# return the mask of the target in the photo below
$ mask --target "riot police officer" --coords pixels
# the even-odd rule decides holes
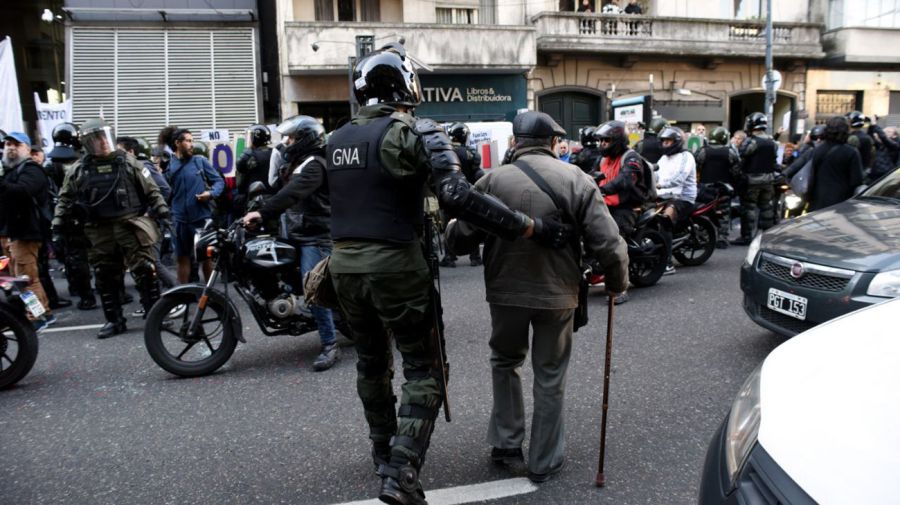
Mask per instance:
[[[739,149],[742,162],[742,170],[740,184],[741,216],[741,237],[730,243],[738,245],[749,245],[758,229],[764,230],[774,225],[775,220],[773,200],[777,153],[777,144],[767,133],[768,122],[766,115],[760,112],[756,112],[747,117],[745,129],[750,134],[742,143]]]
[[[858,111],[852,111],[846,115],[850,125],[850,134],[847,143],[859,150],[864,172],[869,173],[874,163],[875,155],[875,144],[873,139],[866,131],[865,124],[867,119],[865,115]]]
[[[670,125],[664,117],[656,117],[651,120],[644,133],[644,138],[635,145],[635,151],[651,163],[657,163],[663,155],[663,150],[657,135],[666,127]]]
[[[579,129],[579,139],[583,149],[573,158],[572,163],[578,166],[585,174],[592,174],[597,172],[602,156],[595,133],[597,128],[590,126]]]
[[[83,220],[85,233],[92,246],[87,254],[94,269],[102,307],[107,322],[98,333],[98,338],[107,338],[126,331],[120,289],[125,265],[131,271],[140,294],[142,305],[147,312],[159,296],[159,283],[154,265],[153,244],[158,240],[159,232],[153,220],[145,216],[148,210],[158,219],[168,219],[169,210],[147,168],[127,153],[114,149],[115,143],[111,129],[103,119],[91,119],[82,126],[79,137],[86,153],[72,168],[63,185],[53,222],[54,236],[62,235],[65,224],[74,218]]]
[[[97,307],[88,259],[88,251],[90,244],[83,231],[83,222],[74,217],[64,224],[59,241],[54,243],[54,249],[61,258],[65,267],[65,274],[69,287],[70,296],[78,296],[80,300],[77,306],[80,310],[91,310]],[[51,161],[53,175],[60,188],[81,155],[81,145],[78,139],[79,131],[77,125],[65,121],[53,128],[52,135],[54,146],[48,156]]]
[[[251,183],[261,181],[269,192],[270,188],[268,176],[271,156],[273,151],[269,144],[271,140],[271,133],[267,126],[256,124],[249,127],[248,131],[251,147],[243,151],[241,156],[236,163],[236,169],[238,174],[237,189],[238,194],[235,202],[236,212],[242,214],[245,210],[247,196]]]
[[[709,144],[702,147],[698,150],[696,157],[696,163],[698,174],[698,184],[703,185],[715,184],[719,182],[734,185],[740,177],[740,167],[741,163],[739,154],[729,146],[730,133],[727,128],[721,126],[714,129],[709,140]],[[726,216],[718,222],[719,234],[716,247],[727,248],[731,220],[726,211]],[[705,194],[702,190],[698,195],[698,200]]]
[[[442,401],[442,358],[438,352],[432,278],[423,250],[424,191],[429,178],[444,211],[509,240],[527,236],[554,247],[564,247],[572,231],[554,215],[536,219],[512,210],[496,199],[474,190],[460,170],[460,163],[444,130],[432,120],[414,118],[410,113],[420,102],[420,84],[402,45],[392,43],[360,59],[353,71],[354,94],[361,107],[357,116],[329,136],[326,154],[326,170],[332,208],[332,236],[336,245],[329,265],[338,301],[350,324],[358,357],[357,387],[369,428],[378,475],[382,477],[380,500],[402,505],[427,503],[418,477]],[[392,386],[392,339],[402,355],[404,378],[402,402],[398,412]]]
[[[451,125],[447,131],[453,145],[453,149],[460,161],[462,171],[469,183],[473,184],[485,174],[481,167],[481,158],[477,151],[468,146],[468,141],[470,134],[470,128],[464,123],[458,122]],[[447,250],[443,259],[441,260],[440,265],[446,267],[454,267],[457,258],[455,254]],[[476,248],[470,255],[470,262],[471,266],[478,266],[482,264],[480,248]],[[449,221],[445,218],[444,222]]]

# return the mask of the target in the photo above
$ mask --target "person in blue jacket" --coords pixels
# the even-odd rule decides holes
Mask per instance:
[[[166,127],[161,135],[173,153],[166,175],[171,189],[171,212],[173,224],[173,247],[177,262],[177,277],[179,283],[188,283],[194,251],[194,236],[196,231],[204,226],[207,220],[212,219],[215,209],[213,200],[221,195],[225,187],[224,179],[205,157],[193,155],[193,136],[189,130],[175,127]],[[208,278],[211,272],[211,262],[207,259],[202,265],[204,275]]]

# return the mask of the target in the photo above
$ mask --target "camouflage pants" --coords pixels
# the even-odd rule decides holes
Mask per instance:
[[[762,184],[758,185],[749,185],[741,195],[741,239],[751,239],[756,233],[757,228],[763,231],[775,225],[775,218],[773,201],[774,197],[774,186],[771,184]]]
[[[375,448],[385,450],[390,442],[390,466],[398,467],[408,464],[419,468],[424,460],[442,397],[431,336],[430,299],[431,279],[428,270],[414,272],[355,274],[332,274],[339,301],[353,333],[353,339],[358,355],[357,372],[357,389]],[[392,387],[393,361],[390,343],[392,338],[402,356],[405,381],[403,385],[399,413],[395,408],[396,399]]]

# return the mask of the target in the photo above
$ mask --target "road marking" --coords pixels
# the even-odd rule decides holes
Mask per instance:
[[[426,499],[430,505],[452,505],[485,501],[534,492],[539,488],[525,477],[515,478],[434,490],[426,490]],[[384,505],[381,501],[375,499],[342,503],[338,505]]]
[[[104,324],[94,324],[90,325],[75,326],[63,327],[58,327],[52,326],[41,331],[41,333],[51,333],[71,331],[98,329],[102,328]]]

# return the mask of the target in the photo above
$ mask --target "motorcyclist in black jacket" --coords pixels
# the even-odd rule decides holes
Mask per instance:
[[[237,187],[238,195],[235,202],[236,212],[241,213],[245,211],[247,196],[251,184],[258,181],[262,182],[269,191],[270,189],[268,176],[270,161],[273,151],[269,145],[271,138],[271,133],[267,127],[263,125],[256,124],[249,127],[248,132],[250,139],[251,147],[245,150],[235,164],[238,175]]]

